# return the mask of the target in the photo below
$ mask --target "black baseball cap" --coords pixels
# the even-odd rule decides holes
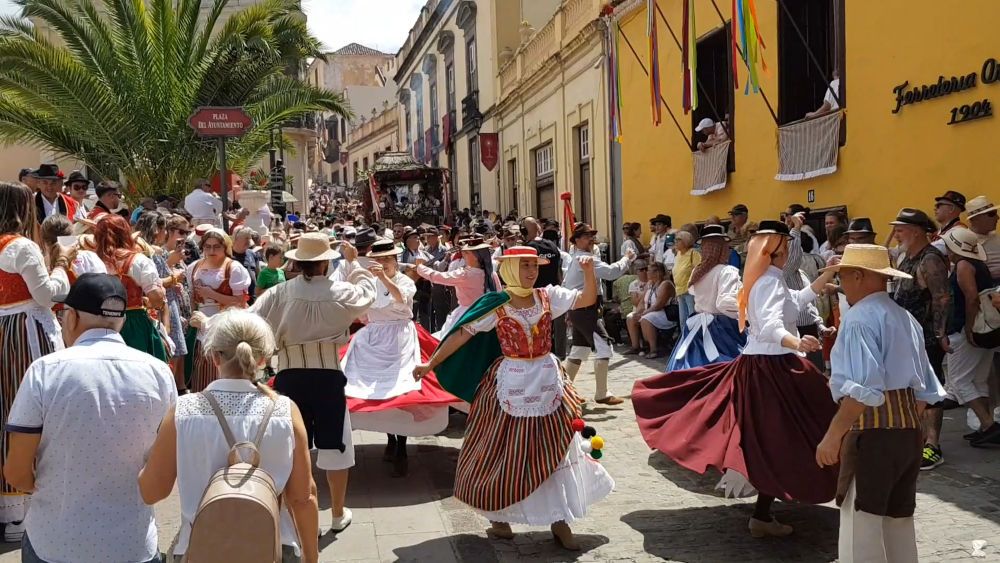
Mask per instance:
[[[102,273],[85,273],[80,276],[72,286],[68,294],[55,297],[53,301],[67,306],[78,311],[109,318],[121,318],[125,316],[127,299],[125,287],[118,277]],[[109,305],[108,300],[117,300],[121,304],[108,308],[103,308],[102,305]]]

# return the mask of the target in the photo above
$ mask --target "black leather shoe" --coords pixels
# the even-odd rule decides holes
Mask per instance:
[[[994,422],[990,427],[984,430],[979,438],[972,441],[970,445],[977,447],[989,445],[1000,445],[1000,423]]]

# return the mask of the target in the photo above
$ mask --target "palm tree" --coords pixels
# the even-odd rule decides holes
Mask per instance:
[[[322,57],[319,41],[308,33],[298,0],[264,0],[224,18],[229,0],[215,0],[203,12],[201,0],[18,0],[23,16],[0,18],[0,142],[29,143],[84,162],[103,176],[117,178],[120,172],[139,195],[185,192],[196,178],[215,172],[215,142],[198,138],[186,122],[198,106],[243,106],[253,118],[256,126],[244,137],[229,143],[229,167],[239,171],[250,169],[268,148],[270,129],[311,112],[326,111],[348,116],[349,110],[340,95],[308,85],[289,72],[310,57]]]

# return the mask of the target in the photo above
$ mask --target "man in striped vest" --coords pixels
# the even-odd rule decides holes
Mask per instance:
[[[920,472],[922,439],[920,419],[924,408],[941,400],[945,394],[931,366],[924,346],[923,331],[918,322],[885,292],[888,277],[911,278],[908,274],[891,268],[887,248],[874,245],[852,244],[847,246],[842,261],[832,268],[839,271],[842,287],[851,307],[842,319],[840,333],[831,355],[832,370],[830,384],[833,398],[840,406],[824,438],[817,448],[816,460],[820,467],[841,464],[837,500],[841,508],[839,555],[842,563],[877,561],[918,562],[913,517],[915,509],[917,476]]]

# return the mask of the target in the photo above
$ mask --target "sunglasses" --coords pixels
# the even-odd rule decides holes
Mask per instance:
[[[72,185],[71,188],[74,191],[85,191],[89,188],[88,187],[87,185]]]
[[[637,268],[637,271],[647,271],[648,269],[647,267],[643,267],[641,268]]]
[[[191,231],[189,230],[176,230],[177,233],[183,236],[187,236],[190,235]]]

